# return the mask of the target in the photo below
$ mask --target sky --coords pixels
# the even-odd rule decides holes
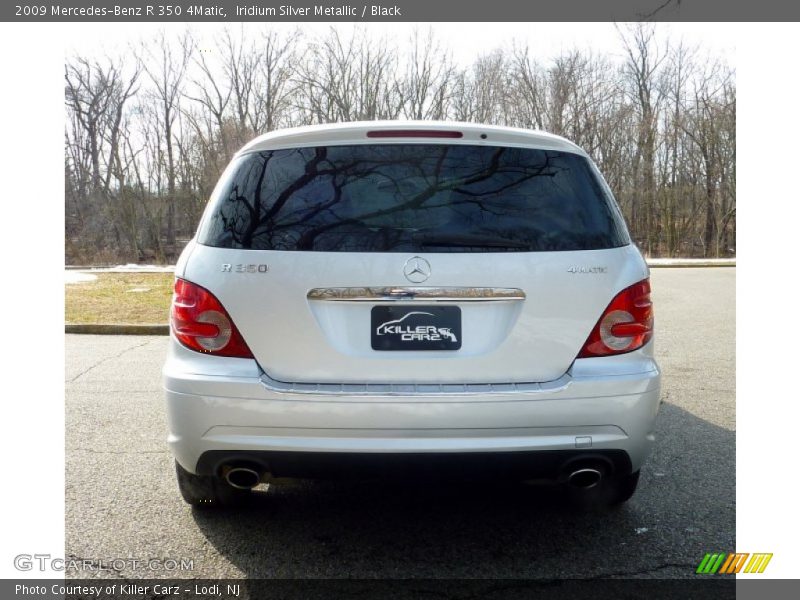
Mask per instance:
[[[575,48],[607,55],[621,57],[621,48],[618,31],[613,23],[367,23],[358,25],[367,29],[372,35],[396,40],[399,44],[408,39],[416,26],[423,32],[430,26],[440,42],[449,50],[454,61],[462,66],[470,64],[475,58],[498,47],[509,46],[512,40],[522,45],[527,45],[534,54],[547,58]],[[113,55],[140,41],[149,39],[162,29],[176,37],[185,30],[186,25],[181,23],[136,23],[82,24],[76,23],[74,32],[66,49],[67,54],[79,54],[85,56],[101,56],[107,53]],[[692,46],[699,46],[702,52],[735,66],[736,41],[743,33],[743,24],[729,23],[656,23],[657,37],[675,43],[681,40]],[[298,28],[312,35],[325,33],[334,26],[348,33],[355,25],[351,23],[334,24],[326,23],[246,23],[245,29],[260,30],[266,27],[288,31]],[[213,36],[227,26],[237,31],[239,24],[209,23],[192,23],[191,28],[201,47],[213,48]]]

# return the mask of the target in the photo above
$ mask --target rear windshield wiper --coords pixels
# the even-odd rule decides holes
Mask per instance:
[[[414,241],[424,247],[464,247],[509,249],[529,249],[531,244],[495,236],[464,234],[432,234],[415,236]]]

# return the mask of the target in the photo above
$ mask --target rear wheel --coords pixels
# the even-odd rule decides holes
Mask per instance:
[[[640,471],[636,471],[626,475],[614,477],[608,482],[611,488],[612,496],[610,503],[612,505],[621,505],[630,499],[636,491],[640,475]]]
[[[232,487],[223,479],[219,477],[198,475],[187,472],[176,460],[175,464],[178,486],[183,499],[189,504],[201,508],[214,508],[222,506],[229,506],[242,503],[250,494],[250,490],[243,490]]]

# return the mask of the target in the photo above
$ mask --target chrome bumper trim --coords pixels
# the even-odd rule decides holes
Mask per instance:
[[[283,382],[271,378],[263,372],[259,380],[269,390],[279,393],[340,396],[369,396],[373,397],[392,396],[480,396],[508,394],[555,393],[567,388],[572,380],[571,374],[566,373],[556,380],[548,382],[512,383],[423,384],[325,383]]]

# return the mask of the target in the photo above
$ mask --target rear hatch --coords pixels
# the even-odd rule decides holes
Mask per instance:
[[[578,153],[558,150],[426,141],[422,143],[372,143],[259,150],[237,157],[219,183],[202,223],[183,277],[208,289],[222,302],[264,371],[274,379],[287,382],[408,384],[546,382],[560,378],[569,368],[605,307],[618,291],[646,276],[646,267],[630,241],[612,196],[589,160]]]

